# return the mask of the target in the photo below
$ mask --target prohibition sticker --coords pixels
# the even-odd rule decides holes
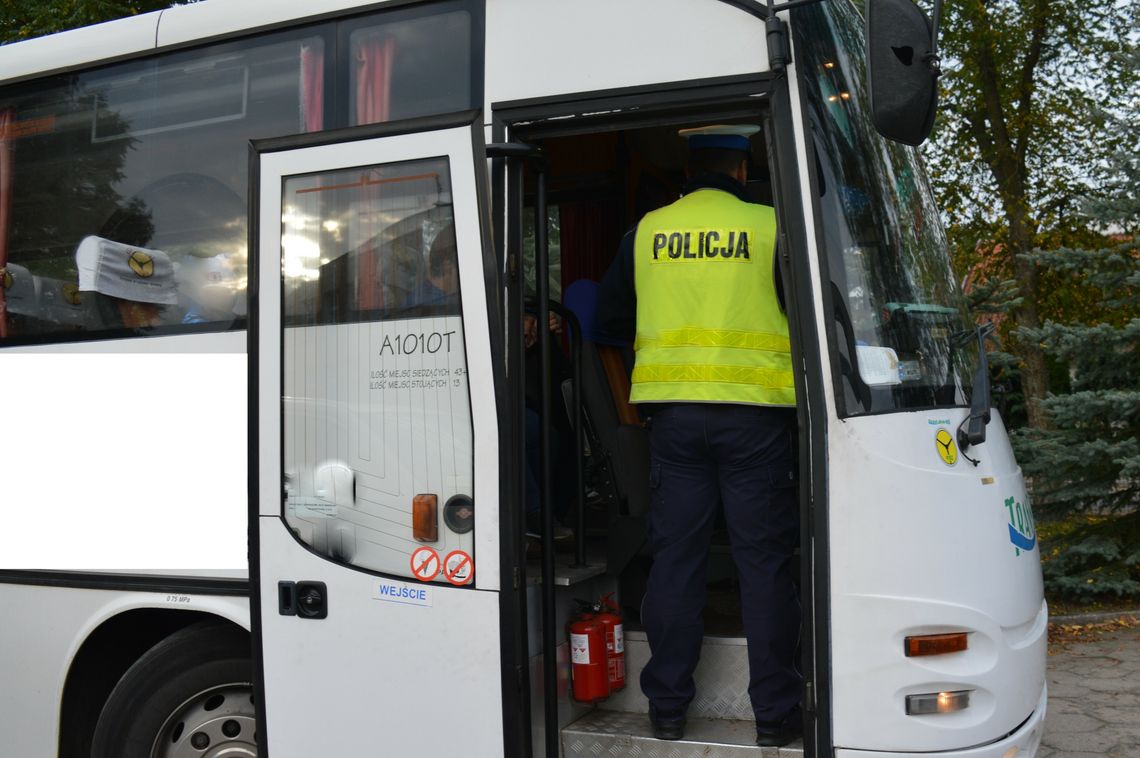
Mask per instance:
[[[473,576],[473,563],[470,555],[461,550],[454,550],[448,554],[444,560],[443,573],[448,582],[458,586],[464,585],[470,582]]]
[[[439,556],[436,550],[430,547],[423,546],[418,548],[412,553],[410,563],[413,576],[419,580],[425,582],[431,581],[437,577],[441,569],[441,564]]]

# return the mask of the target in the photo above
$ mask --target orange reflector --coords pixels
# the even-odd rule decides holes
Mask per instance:
[[[964,632],[915,636],[909,636],[905,638],[905,656],[910,657],[939,655],[964,651],[968,648],[968,633]]]
[[[437,515],[438,499],[436,494],[419,494],[414,496],[412,513],[413,531],[413,539],[422,542],[434,542],[438,540],[438,520]]]

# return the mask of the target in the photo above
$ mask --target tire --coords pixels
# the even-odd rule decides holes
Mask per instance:
[[[160,641],[132,665],[113,689],[99,717],[92,744],[92,758],[203,758],[255,758],[257,751],[250,640],[247,632],[224,622],[206,621],[185,628]]]

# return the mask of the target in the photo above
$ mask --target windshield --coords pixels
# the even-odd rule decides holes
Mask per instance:
[[[862,19],[848,0],[831,0],[794,10],[797,64],[801,73],[809,133],[815,151],[817,200],[825,254],[826,302],[830,299],[835,379],[841,416],[968,404],[968,381],[977,345],[963,337],[970,328],[963,298],[951,271],[945,235],[917,151],[882,138],[870,123]]]

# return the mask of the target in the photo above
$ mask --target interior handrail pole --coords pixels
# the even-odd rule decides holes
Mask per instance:
[[[537,313],[540,356],[540,429],[542,553],[542,591],[545,742],[547,758],[558,758],[560,733],[558,727],[556,629],[554,546],[554,526],[551,441],[551,340],[547,312]],[[545,172],[541,165],[536,165],[535,228],[535,265],[537,300],[545,312],[549,299],[549,261]]]

